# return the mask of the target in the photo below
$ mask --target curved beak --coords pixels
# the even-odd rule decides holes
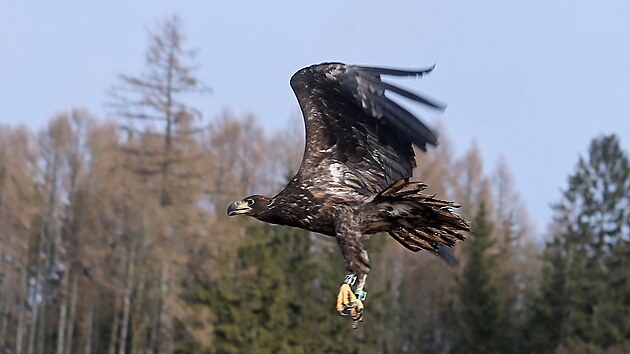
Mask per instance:
[[[228,216],[233,216],[250,213],[248,212],[251,211],[251,208],[246,202],[242,201],[238,201],[231,203],[228,207],[227,212]]]

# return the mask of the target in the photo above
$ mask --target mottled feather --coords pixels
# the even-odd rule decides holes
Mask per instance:
[[[385,94],[389,92],[432,109],[445,109],[443,104],[383,81],[381,76],[422,77],[430,72],[434,67],[420,70],[404,70],[346,65],[341,63],[326,63],[303,68],[293,75],[290,82],[302,110],[306,133],[304,157],[297,173],[283,190],[272,198],[256,195],[232,204],[227,210],[230,215],[249,215],[266,222],[297,227],[335,237],[343,254],[347,272],[358,276],[364,281],[369,269],[367,253],[363,245],[364,236],[385,231],[405,247],[413,251],[425,249],[440,253],[444,246],[453,246],[469,228],[467,222],[452,211],[458,205],[423,193],[426,184],[408,181],[416,165],[413,144],[425,151],[427,145],[437,145],[437,137],[425,124]],[[443,258],[450,263],[457,262],[451,252],[443,252]]]
[[[436,145],[437,139],[433,132],[410,113],[385,95],[388,90],[432,107],[444,109],[442,105],[382,81],[380,75],[419,76],[427,74],[432,68],[416,71],[409,71],[351,66],[338,63],[327,63],[304,68],[292,76],[291,85],[298,99],[304,116],[306,131],[306,146],[303,160],[298,176],[301,180],[311,179],[313,171],[312,166],[324,163],[330,164],[337,162],[344,164],[355,176],[349,176],[349,182],[356,184],[355,191],[363,194],[378,193],[397,180],[411,176],[413,168],[416,166],[412,143],[423,149],[428,145]]]

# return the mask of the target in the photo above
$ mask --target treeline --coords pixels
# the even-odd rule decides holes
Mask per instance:
[[[556,206],[545,245],[536,245],[524,206],[504,159],[489,173],[485,171],[475,144],[463,156],[455,156],[448,138],[442,132],[440,147],[418,157],[416,176],[426,182],[434,193],[462,204],[461,213],[472,221],[474,231],[456,250],[462,263],[451,269],[430,253],[411,253],[381,234],[368,241],[372,266],[364,324],[353,332],[349,321],[338,316],[333,306],[345,270],[335,240],[295,229],[263,224],[243,218],[228,219],[224,208],[237,198],[254,193],[274,195],[294,173],[302,156],[303,137],[298,125],[270,135],[253,116],[238,118],[227,111],[209,122],[185,100],[188,93],[207,94],[212,91],[196,77],[194,52],[184,49],[179,20],[173,17],[159,24],[151,34],[145,70],[137,76],[121,75],[112,89],[109,105],[116,120],[100,120],[81,108],[58,114],[38,133],[23,127],[3,126],[0,130],[0,349],[10,354],[242,353],[630,353],[630,165],[615,135],[595,137],[586,156],[581,158]]]

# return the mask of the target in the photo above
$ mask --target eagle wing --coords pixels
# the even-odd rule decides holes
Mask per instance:
[[[360,194],[371,194],[380,192],[397,180],[411,176],[416,163],[412,143],[425,151],[427,144],[436,145],[437,139],[433,132],[412,114],[386,96],[384,92],[389,91],[436,109],[444,110],[443,106],[430,100],[392,85],[381,80],[381,75],[406,76],[420,77],[430,72],[433,68],[413,71],[345,65],[341,63],[326,63],[303,68],[293,75],[290,81],[303,113],[306,131],[306,142],[304,156],[296,178],[302,181],[314,181],[322,188],[334,185],[352,189]]]

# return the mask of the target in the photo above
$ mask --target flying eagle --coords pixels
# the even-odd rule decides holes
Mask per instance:
[[[305,122],[306,140],[304,155],[298,171],[285,188],[275,196],[252,195],[229,205],[227,212],[229,216],[245,215],[270,223],[295,227],[335,237],[342,252],[347,274],[340,288],[336,307],[339,314],[352,317],[354,329],[362,319],[366,279],[369,271],[368,254],[362,243],[367,236],[384,231],[408,249],[415,252],[424,249],[439,253],[443,246],[454,246],[457,240],[464,240],[464,231],[469,231],[469,224],[451,210],[458,205],[423,193],[426,184],[409,180],[416,165],[413,144],[426,152],[427,145],[437,145],[437,139],[433,132],[413,115],[385,95],[387,91],[442,111],[444,106],[381,80],[381,76],[423,77],[434,68],[413,71],[348,65],[340,63],[325,63],[301,69],[292,76],[290,84],[299,102]]]

